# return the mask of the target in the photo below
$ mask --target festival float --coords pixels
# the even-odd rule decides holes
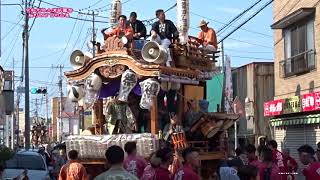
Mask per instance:
[[[184,115],[189,104],[194,104],[191,110],[194,115],[191,123],[188,128],[188,132],[201,134],[201,138],[187,138],[184,132],[172,134],[171,138],[174,148],[178,151],[188,146],[199,148],[202,167],[201,176],[210,176],[214,171],[217,160],[225,158],[227,150],[225,132],[239,116],[235,114],[217,113],[211,113],[200,110],[198,102],[204,102],[205,106],[209,105],[205,99],[205,81],[211,79],[215,72],[215,63],[219,52],[205,53],[203,49],[193,42],[196,38],[188,35],[189,23],[189,0],[177,0],[178,18],[179,43],[173,41],[169,49],[165,49],[155,41],[137,40],[130,42],[124,37],[109,37],[96,44],[95,56],[76,50],[71,54],[70,61],[75,70],[64,72],[68,82],[68,96],[72,101],[77,102],[82,109],[92,109],[93,115],[93,124],[79,135],[70,136],[65,139],[67,150],[74,149],[78,150],[81,161],[88,169],[88,173],[94,176],[105,170],[105,150],[112,145],[118,145],[122,147],[129,141],[137,141],[138,154],[147,157],[161,146],[163,141],[163,123],[165,114],[169,114],[170,105],[182,125],[185,118]],[[113,0],[110,19],[113,27],[115,27],[117,18],[121,13],[121,4],[120,0]],[[167,64],[168,56],[172,58],[173,62],[170,66]],[[142,131],[141,124],[147,124]]]

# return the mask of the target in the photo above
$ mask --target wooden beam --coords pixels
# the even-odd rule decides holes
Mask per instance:
[[[151,111],[150,113],[151,119],[150,117],[151,121],[151,133],[154,134],[158,134],[158,113],[157,98],[156,96],[152,98],[152,105],[150,111]]]
[[[102,128],[104,123],[103,106],[103,104],[102,99],[99,99],[95,102],[94,107],[94,121],[95,133],[96,135],[100,135],[104,133]]]

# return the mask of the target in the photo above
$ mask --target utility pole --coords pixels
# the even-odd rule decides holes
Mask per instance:
[[[50,123],[47,121],[49,121],[48,116],[48,90],[47,93],[43,95],[46,97],[46,124]],[[47,87],[46,88],[47,90]]]
[[[99,14],[97,12],[96,14],[93,10],[92,13],[78,13],[81,14],[88,15],[92,15],[92,37],[91,42],[93,46],[92,49],[93,52],[92,53],[93,57],[95,57],[96,49],[96,36],[95,21],[95,16]],[[90,32],[90,29],[89,30]]]
[[[38,100],[36,97],[35,102],[35,110],[36,124],[38,121]]]
[[[62,72],[63,66],[61,65],[58,66],[60,72],[59,79],[59,84],[58,82],[59,90],[60,97],[59,108],[59,129],[60,143],[62,140],[62,136],[63,132],[62,134],[63,129],[62,118],[62,110],[63,112],[62,103],[63,96],[62,85],[63,79]]]
[[[28,0],[25,0],[24,3],[25,3],[25,7],[24,11],[25,15],[25,22],[23,36],[24,40],[25,56],[25,99],[25,149],[30,149],[30,117],[29,94],[29,51],[28,47],[29,35],[29,29],[28,31],[29,26],[28,23],[29,19],[27,10],[28,6]]]
[[[92,37],[93,51],[93,57],[95,57],[96,47],[96,39],[95,24],[95,15],[94,11],[92,11],[93,21],[92,20],[93,26],[93,30],[92,34],[93,32],[92,36],[93,38]]]
[[[15,114],[14,111],[14,109],[12,113],[11,111],[11,148],[14,149],[15,141],[15,137],[16,121],[14,115]],[[15,68],[14,63],[15,65],[15,60],[13,57],[13,66],[12,64],[13,68],[12,66],[13,72],[13,94],[15,90]],[[1,15],[1,11],[0,13]]]

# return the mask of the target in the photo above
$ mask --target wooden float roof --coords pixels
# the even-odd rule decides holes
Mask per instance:
[[[67,78],[72,81],[82,80],[86,78],[92,74],[96,69],[102,67],[107,66],[111,67],[115,65],[122,65],[126,66],[137,74],[141,76],[152,77],[158,77],[162,74],[167,75],[173,75],[183,77],[187,77],[191,79],[199,79],[200,72],[185,69],[170,67],[163,66],[150,64],[143,64],[137,60],[130,56],[126,55],[116,54],[111,55],[105,55],[99,56],[90,60],[86,63],[81,68],[71,71],[66,72],[64,73]]]
[[[176,77],[182,79],[186,79],[196,81],[211,79],[203,74],[213,73],[215,60],[204,59],[202,54],[196,56],[192,50],[186,57],[187,47],[183,52],[181,46],[178,51],[173,51],[172,55],[177,67],[169,67],[147,62],[142,59],[140,51],[135,51],[129,48],[125,48],[118,38],[110,37],[105,42],[104,50],[99,49],[96,57],[89,60],[84,63],[83,66],[78,69],[64,73],[69,81],[80,81],[85,79],[98,69],[103,77],[110,79],[119,77],[126,69],[130,69],[136,73],[139,77]]]

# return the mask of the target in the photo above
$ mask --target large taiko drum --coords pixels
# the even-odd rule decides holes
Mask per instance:
[[[187,148],[188,145],[186,139],[185,133],[181,132],[182,133],[173,133],[171,136],[172,141],[174,146],[174,150],[175,149],[177,150]]]
[[[222,121],[217,121],[219,122],[213,121],[205,121],[205,122],[201,124],[200,129],[201,127],[201,131],[205,137],[210,138],[214,136],[220,129],[223,123]]]

